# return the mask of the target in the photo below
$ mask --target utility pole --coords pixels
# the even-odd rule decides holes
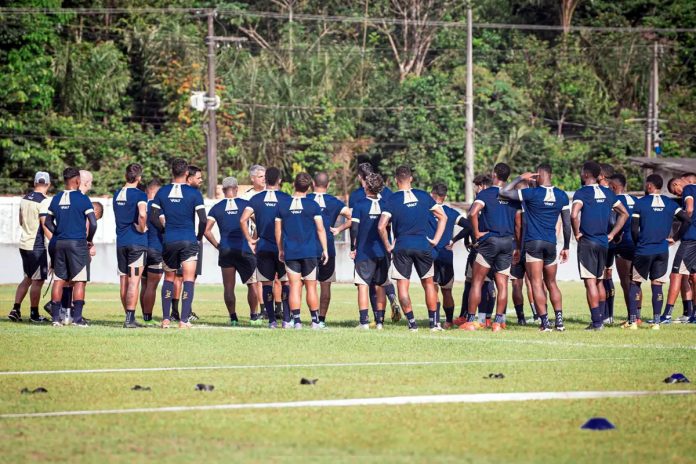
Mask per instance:
[[[654,150],[655,139],[658,129],[658,125],[659,111],[658,107],[659,97],[659,62],[658,58],[659,52],[659,48],[658,41],[655,39],[653,47],[651,75],[649,85],[649,94],[648,111],[646,125],[645,148],[645,156],[649,158],[657,156]]]
[[[208,30],[206,40],[207,46],[208,96],[206,107],[208,111],[207,153],[207,171],[208,183],[207,194],[208,198],[215,198],[218,176],[217,151],[217,134],[216,119],[215,100],[216,80],[215,58],[214,19],[217,11],[213,10],[208,10],[207,19]]]
[[[466,98],[465,102],[466,108],[466,144],[465,148],[466,152],[465,165],[465,198],[467,203],[472,204],[474,200],[473,184],[474,170],[474,126],[473,103],[473,70],[472,25],[473,21],[471,4],[467,4],[467,46],[466,69]]]

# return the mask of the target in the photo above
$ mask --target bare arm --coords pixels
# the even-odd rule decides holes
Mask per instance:
[[[219,249],[219,243],[215,238],[213,232],[212,234],[212,230],[216,222],[213,218],[208,218],[205,231],[204,234],[205,238],[211,243],[211,245],[217,249]]]
[[[523,174],[515,179],[511,182],[504,186],[499,192],[499,198],[507,200],[520,200],[520,194],[518,191],[518,187],[520,183],[534,179],[537,177],[537,174],[527,172]]]
[[[447,217],[442,207],[441,206],[437,206],[430,210],[438,221],[437,227],[433,238],[428,240],[432,246],[436,246],[440,241],[445,230],[447,221]]]
[[[640,218],[635,216],[632,220],[631,227],[631,233],[632,239],[634,244],[638,244],[639,235],[640,229]]]
[[[330,231],[333,235],[337,235],[347,229],[351,228],[351,214],[352,212],[350,208],[344,207],[341,211],[340,215],[345,218],[345,222],[337,228],[331,228]]]
[[[694,205],[694,198],[690,196],[686,198],[685,203],[685,210],[687,214],[687,215],[690,219],[693,215]]]
[[[572,206],[571,215],[571,221],[573,233],[577,241],[579,242],[582,236],[580,232],[580,211],[582,210],[583,204],[582,202],[573,202]]]
[[[255,253],[255,246],[259,238],[252,237],[249,231],[248,223],[251,219],[253,214],[253,209],[247,206],[240,217],[240,228],[252,251]]]
[[[275,224],[275,238],[276,242],[279,252],[279,260],[284,263],[284,250],[282,240],[282,220],[276,217]]]
[[[40,222],[41,226],[43,229],[44,235],[46,239],[51,240],[53,235],[52,231],[50,231],[46,225],[46,220],[47,216],[40,216]]]
[[[136,229],[138,232],[145,233],[147,230],[147,205],[144,201],[138,204],[138,221],[136,225]]]
[[[515,216],[515,239],[517,251],[521,249],[523,229],[523,213],[520,209]]]
[[[322,264],[325,264],[328,260],[328,251],[326,231],[321,216],[316,216],[314,219],[316,227],[316,232],[320,243],[322,248]]]
[[[483,204],[479,202],[475,202],[470,209],[468,214],[472,229],[472,233],[476,241],[482,237],[488,232],[479,232],[479,213],[483,208]]]
[[[622,229],[628,219],[629,216],[627,211],[623,204],[618,200],[614,206],[613,205],[613,209],[617,214],[616,223],[611,231],[608,235],[608,240],[611,242]]]
[[[393,249],[394,245],[389,242],[389,236],[387,228],[390,222],[391,216],[383,213],[380,218],[378,225],[378,232],[384,246],[389,254]]]

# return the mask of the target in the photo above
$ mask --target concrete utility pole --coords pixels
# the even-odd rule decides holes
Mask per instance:
[[[474,173],[474,125],[473,102],[473,56],[472,39],[473,35],[472,30],[472,10],[470,2],[467,7],[467,44],[466,79],[466,98],[465,102],[466,108],[466,134],[465,193],[466,202],[470,204],[474,201],[473,181]]]
[[[655,157],[656,155],[654,148],[655,141],[655,137],[658,131],[658,126],[659,110],[658,106],[659,98],[659,44],[655,39],[653,48],[652,65],[649,89],[649,94],[648,111],[646,124],[645,153],[645,157]]]
[[[216,74],[215,63],[214,17],[216,13],[215,10],[209,10],[207,14],[207,19],[208,31],[206,39],[207,45],[208,90],[207,94],[208,100],[207,108],[208,112],[207,155],[207,171],[208,183],[207,194],[208,198],[215,198],[218,176],[217,153],[217,134],[215,104],[215,92],[216,88],[215,79]]]

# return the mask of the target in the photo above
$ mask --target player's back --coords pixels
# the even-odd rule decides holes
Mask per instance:
[[[85,240],[87,235],[85,220],[86,215],[93,211],[92,204],[88,197],[83,194],[80,191],[66,190],[54,196],[49,207],[49,214],[53,216],[56,225],[53,237],[57,240]]]
[[[248,245],[245,239],[241,228],[240,219],[242,213],[248,204],[248,201],[240,198],[227,198],[220,201],[213,206],[207,216],[216,220],[219,229],[220,237],[220,249],[231,249],[248,251]]]
[[[540,186],[518,190],[518,194],[524,206],[526,220],[525,227],[524,241],[534,241],[539,240],[551,243],[556,245],[556,225],[559,217],[562,211],[569,209],[569,202],[567,194],[561,190],[555,187],[550,187]]]
[[[186,184],[180,184],[176,183],[163,186],[157,193],[153,204],[161,207],[161,212],[165,217],[165,225],[164,242],[169,243],[179,241],[183,241],[196,242],[195,223],[195,218],[196,210],[204,207],[204,203],[202,195],[199,190]]]
[[[385,201],[366,197],[356,203],[352,213],[352,217],[359,225],[356,240],[356,256],[355,261],[361,261],[371,259],[384,257],[387,253],[378,231],[378,226],[381,215],[384,208]]]
[[[291,260],[310,258],[317,258],[318,242],[315,218],[321,218],[321,211],[319,206],[315,201],[305,197],[293,197],[288,196],[279,199],[277,217],[282,220],[282,234],[285,258]]]
[[[136,188],[122,188],[114,193],[113,208],[115,219],[116,228],[117,246],[125,246],[132,245],[147,246],[147,235],[138,231],[136,225],[139,219],[139,205],[143,204],[147,205],[147,195],[142,191]]]
[[[669,246],[667,240],[672,230],[673,218],[676,212],[680,210],[678,204],[666,196],[657,194],[651,194],[643,197],[636,201],[633,212],[634,220],[639,220],[639,233],[638,242],[636,248],[636,253],[640,255],[649,255],[663,253],[667,251]]]
[[[330,228],[334,226],[345,205],[341,200],[332,195],[324,193],[314,193],[307,195],[307,198],[316,202],[320,208],[324,226],[326,233],[329,256],[335,256],[335,246],[334,237],[330,230]]]
[[[266,190],[253,195],[247,206],[254,212],[254,219],[258,236],[257,251],[278,253],[278,251],[275,239],[275,220],[277,213],[279,201],[284,200],[291,199],[290,195],[280,191]]]
[[[520,207],[519,202],[506,200],[499,197],[500,188],[496,185],[483,190],[478,194],[474,203],[480,203],[483,207],[479,216],[484,218],[488,233],[480,240],[484,240],[489,237],[508,237],[514,235],[515,225],[515,216]]]
[[[349,197],[349,208],[354,208],[357,203],[367,197],[364,187],[362,186],[352,192]],[[379,193],[377,198],[387,200],[393,193],[389,188],[385,186],[380,194]]]
[[[636,246],[634,245],[631,233],[632,221],[632,216],[634,208],[637,198],[631,195],[625,193],[617,195],[618,199],[623,205],[627,211],[629,216],[622,229],[622,236],[620,244],[616,245],[619,247],[631,247]]]
[[[383,213],[391,217],[392,227],[395,239],[395,249],[431,250],[431,246],[427,239],[431,211],[437,204],[426,191],[415,189],[395,191],[386,201]]]
[[[692,214],[690,218],[690,225],[687,231],[682,238],[682,240],[689,241],[696,240],[696,214]],[[682,197],[684,204],[684,210],[686,207],[686,201],[689,197],[696,203],[696,184],[690,184],[685,186],[682,193]]]
[[[609,188],[596,184],[584,186],[577,190],[573,198],[573,204],[581,204],[582,206],[580,217],[580,231],[584,238],[604,246],[608,246],[607,229],[607,224],[609,224],[613,208],[619,200]]]
[[[22,217],[20,243],[19,248],[25,250],[31,250],[40,251],[45,250],[45,237],[40,221],[40,215],[47,212],[50,201],[45,195],[39,192],[31,192],[23,197],[20,203],[20,212]]]

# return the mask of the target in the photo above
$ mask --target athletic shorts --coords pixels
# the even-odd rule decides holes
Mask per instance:
[[[525,242],[525,259],[526,263],[531,263],[543,261],[545,267],[557,264],[557,258],[556,245],[546,241],[536,240]]]
[[[176,272],[184,262],[198,261],[199,246],[198,242],[182,241],[175,241],[177,242],[166,243],[164,244],[162,254],[164,270],[168,272]]]
[[[280,281],[287,281],[286,270],[284,263],[281,262],[278,257],[278,253],[272,252],[257,252],[256,255],[256,280],[259,282],[273,282],[277,276]]]
[[[608,249],[602,245],[585,238],[581,238],[577,248],[577,255],[579,272],[581,279],[603,279],[606,268],[607,257]]]
[[[471,281],[473,274],[473,263],[475,262],[477,254],[476,250],[473,247],[469,252],[467,259],[465,273],[465,278],[467,282]],[[484,281],[494,281],[494,273],[492,269],[490,269]]]
[[[53,270],[53,264],[55,261],[55,242],[51,241],[49,243],[47,247],[49,259],[49,268]]]
[[[613,267],[615,260],[616,252],[616,248],[610,246],[607,250],[607,256],[605,264],[607,270],[611,269]]]
[[[390,269],[390,262],[389,257],[384,257],[368,259],[355,262],[354,279],[354,283],[357,285],[372,285],[381,286],[387,283]]]
[[[25,250],[19,249],[22,261],[24,275],[32,280],[38,280],[42,281],[47,279],[48,271],[48,256],[46,250],[37,251],[35,250]]]
[[[119,275],[130,275],[130,268],[139,268],[145,266],[146,262],[147,248],[143,246],[131,245],[126,246],[117,247],[117,266]]]
[[[686,275],[696,273],[696,241],[691,240],[687,241],[681,241],[674,258],[673,265],[671,272]]]
[[[289,274],[300,274],[302,279],[302,280],[315,281],[317,280],[318,258],[301,258],[303,259],[287,260],[285,262],[286,272]]]
[[[454,269],[453,262],[438,260],[436,259],[434,262],[434,282],[443,289],[449,289],[453,288],[454,280]]]
[[[613,251],[614,259],[619,257],[625,260],[629,261],[633,261],[635,254],[635,247],[631,246],[617,246]]]
[[[254,283],[250,281],[256,270],[256,257],[252,254],[233,249],[219,249],[218,266],[222,268],[235,268],[243,284]]]
[[[86,240],[57,240],[55,243],[55,253],[53,265],[55,278],[60,280],[78,282],[85,282],[89,281],[89,273],[88,269],[89,261],[89,250]]]
[[[196,264],[196,270],[195,275],[199,277],[202,273],[203,257],[202,258],[203,250],[203,245],[202,241],[198,242],[197,241],[199,249],[198,254],[198,258]],[[177,277],[178,276],[183,276],[183,269],[180,267],[176,272]]]
[[[667,282],[668,278],[667,274],[668,270],[669,253],[667,252],[651,255],[635,255],[633,262],[632,278],[634,282],[657,281],[661,283]]]
[[[514,249],[513,237],[489,237],[478,245],[476,249],[477,253],[475,262],[484,267],[493,270],[494,273],[499,273],[505,275],[509,275],[512,261],[512,253]]]
[[[518,262],[511,265],[510,272],[510,277],[513,279],[523,279],[525,275],[526,271],[525,266],[525,250],[523,249],[520,253],[520,258]]]
[[[151,248],[147,248],[146,262],[147,272],[156,273],[162,273],[163,266],[162,251],[157,249]]]
[[[336,282],[335,266],[336,268],[336,260],[335,256],[330,256],[326,264],[321,264],[320,259],[318,265],[317,280],[320,282]]]
[[[420,279],[424,279],[433,277],[434,271],[433,259],[431,250],[402,249],[398,249],[393,252],[393,264],[394,268],[392,272],[392,278],[395,280],[403,280],[410,279],[412,268],[414,266]]]

